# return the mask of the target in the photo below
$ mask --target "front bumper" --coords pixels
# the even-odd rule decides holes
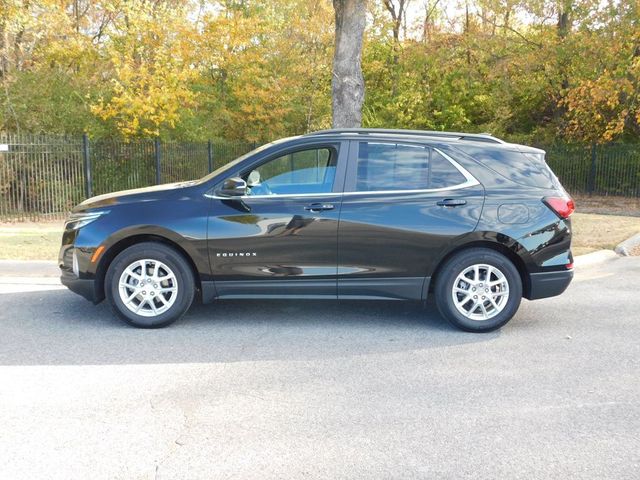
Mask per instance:
[[[98,303],[98,295],[96,294],[95,283],[94,279],[83,279],[79,278],[72,272],[63,269],[60,279],[62,284],[68,287],[73,292],[78,294],[94,303]]]
[[[95,277],[87,273],[86,266],[89,261],[90,252],[74,248],[72,244],[63,244],[60,251],[59,258],[59,265],[61,272],[61,283],[74,292],[94,303],[99,303],[102,299],[96,289],[96,284]]]
[[[564,271],[558,271],[538,273],[534,273],[530,274],[530,285],[529,294],[526,298],[532,300],[551,297],[559,295],[564,292],[572,280],[573,276],[573,270],[566,270]]]

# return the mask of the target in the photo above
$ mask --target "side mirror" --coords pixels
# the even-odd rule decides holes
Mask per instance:
[[[232,197],[237,197],[246,195],[247,191],[247,184],[242,178],[238,177],[233,177],[225,180],[221,188],[216,191],[217,196]]]

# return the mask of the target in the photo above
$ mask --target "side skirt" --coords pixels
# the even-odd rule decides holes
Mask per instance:
[[[338,284],[338,299],[360,299],[403,300],[426,301],[430,281],[430,277],[395,277],[391,278],[366,278],[354,279],[340,278]]]
[[[320,299],[369,300],[403,300],[426,301],[431,277],[397,277],[395,278],[339,279],[337,286],[335,280],[309,280],[305,279],[285,280],[249,280],[227,281],[203,281],[201,287],[202,303],[209,303],[216,299]]]

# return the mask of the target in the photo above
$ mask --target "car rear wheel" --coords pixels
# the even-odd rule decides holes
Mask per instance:
[[[128,248],[119,254],[110,265],[105,280],[106,295],[115,312],[128,324],[141,328],[159,328],[174,322],[186,313],[194,298],[195,284],[191,269],[181,254],[169,247],[158,243],[146,242]]]
[[[518,271],[511,261],[503,255],[493,250],[484,248],[472,248],[461,252],[448,260],[439,273],[435,289],[437,307],[444,318],[460,329],[473,332],[488,332],[501,327],[513,317],[519,308],[522,296],[522,282]]]

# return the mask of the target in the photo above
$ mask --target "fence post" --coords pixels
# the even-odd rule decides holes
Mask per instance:
[[[589,195],[593,194],[595,190],[596,174],[597,159],[596,150],[596,144],[592,142],[591,149],[591,163],[587,189]]]
[[[157,137],[154,143],[155,147],[155,151],[156,173],[156,183],[157,185],[161,184],[161,145],[160,141]]]
[[[83,161],[85,180],[85,193],[87,198],[92,197],[92,177],[90,157],[90,150],[88,134],[84,132],[83,137]]]
[[[213,170],[213,153],[212,144],[211,140],[208,140],[207,148],[208,162],[208,170],[210,174]]]

